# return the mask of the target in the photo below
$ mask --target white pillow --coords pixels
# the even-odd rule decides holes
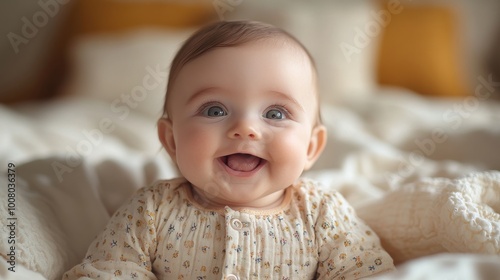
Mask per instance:
[[[322,101],[332,103],[344,98],[362,98],[371,93],[376,86],[375,67],[378,39],[383,27],[376,20],[376,14],[380,9],[374,1],[325,0],[309,1],[302,1],[278,0],[274,1],[256,0],[254,1],[244,1],[232,11],[224,14],[227,19],[247,19],[258,20],[270,23],[284,29],[302,42],[315,59],[320,77],[320,89]],[[366,29],[372,28],[372,25],[379,25],[379,33],[373,32],[373,36],[367,35]],[[348,45],[360,50],[358,52],[350,53]],[[365,40],[361,40],[359,36],[366,36]]]
[[[120,34],[110,35],[96,35],[79,38],[72,47],[70,58],[73,69],[72,74],[64,91],[66,97],[84,96],[97,98],[108,101],[112,112],[125,115],[129,111],[139,112],[151,117],[159,117],[161,113],[166,90],[166,82],[171,61],[183,42],[194,31],[190,29],[174,30],[146,29],[140,29]]]

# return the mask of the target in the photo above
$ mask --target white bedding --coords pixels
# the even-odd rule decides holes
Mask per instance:
[[[377,231],[387,249],[398,263],[399,271],[380,279],[494,279],[493,275],[499,275],[500,233],[500,172],[493,170],[500,170],[500,105],[481,102],[460,124],[447,122],[442,116],[462,102],[455,100],[429,100],[401,90],[385,89],[352,104],[323,105],[323,119],[329,130],[329,144],[315,169],[306,175],[320,180],[325,187],[338,190],[356,207],[360,215]],[[0,106],[0,164],[6,172],[8,162],[16,165],[16,214],[18,225],[16,236],[16,274],[7,270],[10,265],[5,261],[0,262],[0,279],[58,279],[62,273],[82,258],[89,243],[119,205],[136,189],[157,179],[175,177],[175,171],[156,138],[155,115],[132,111],[123,121],[111,110],[109,101],[74,98],[52,102],[24,104],[13,107]],[[3,225],[0,231],[0,253],[5,259],[9,250],[7,242],[9,231]],[[2,187],[0,207],[2,225],[6,224],[7,190]],[[439,128],[448,138],[440,143],[426,141]],[[7,182],[3,172],[0,181]],[[101,128],[112,125],[113,130]]]

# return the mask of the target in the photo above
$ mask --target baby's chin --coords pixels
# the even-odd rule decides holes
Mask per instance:
[[[234,209],[269,209],[279,205],[283,199],[284,194],[284,190],[280,190],[270,194],[265,194],[260,196],[255,194],[251,188],[248,188],[248,194],[242,193],[231,195],[225,195],[221,190],[198,188],[200,187],[192,186],[193,198],[197,203],[206,208],[215,209],[221,209],[227,206]]]

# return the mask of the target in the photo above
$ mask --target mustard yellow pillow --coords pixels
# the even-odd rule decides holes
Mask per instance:
[[[391,15],[391,19],[383,31],[379,50],[377,68],[377,79],[380,85],[392,85],[407,88],[424,95],[441,96],[464,96],[470,92],[466,80],[464,65],[461,58],[458,33],[458,22],[456,16],[451,8],[439,6],[411,5],[404,5],[399,13]]]
[[[157,1],[131,0],[127,1],[107,0],[79,0],[75,6],[74,25],[76,34],[114,33],[139,27],[151,26],[162,27],[184,27],[191,26],[203,23],[216,16],[212,5],[210,1]]]

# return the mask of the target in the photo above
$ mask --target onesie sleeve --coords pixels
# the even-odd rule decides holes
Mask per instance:
[[[316,236],[319,248],[319,261],[317,271],[317,279],[356,279],[394,270],[394,266],[392,258],[382,247],[379,239],[375,232],[360,219],[356,215],[354,210],[350,204],[338,193],[327,193],[322,196],[319,214],[316,224]]]
[[[85,258],[82,263],[77,265],[63,275],[63,280],[70,279],[157,279],[152,272],[152,258],[156,249],[156,236],[155,215],[156,211],[155,194],[154,188],[150,187],[139,190],[128,203],[122,206],[113,216],[109,221],[105,229],[94,241],[89,248]]]

